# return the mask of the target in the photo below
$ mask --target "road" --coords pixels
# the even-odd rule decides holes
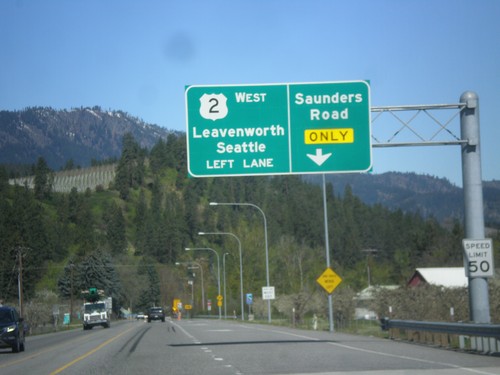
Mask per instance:
[[[500,357],[489,356],[459,352],[376,338],[318,331],[309,331],[223,320],[192,320],[170,321],[158,322],[128,321],[113,323],[110,329],[96,328],[90,331],[76,330],[26,338],[26,352],[14,354],[7,350],[0,350],[0,371],[1,375],[16,374],[108,374],[112,375],[135,374],[209,375],[292,374],[406,375],[429,374],[443,375],[480,374],[500,374]]]

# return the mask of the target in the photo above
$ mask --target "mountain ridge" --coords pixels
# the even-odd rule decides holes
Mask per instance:
[[[333,184],[335,194],[343,195],[347,185],[351,188],[353,194],[361,199],[364,203],[372,205],[379,204],[394,210],[399,209],[405,212],[416,212],[425,217],[435,217],[438,221],[451,225],[454,220],[463,220],[464,212],[464,204],[463,189],[453,184],[448,179],[409,172],[388,172],[380,174],[350,174],[326,175],[326,181]],[[500,229],[500,181],[483,181],[483,195],[485,219],[485,225]],[[309,175],[305,177],[308,182],[320,184],[320,177]]]
[[[150,149],[161,139],[165,139],[172,134],[183,137],[183,132],[167,130],[156,125],[149,124],[125,112],[117,110],[103,110],[99,106],[74,108],[70,110],[56,110],[49,107],[34,107],[19,111],[0,111],[0,164],[11,165],[34,165],[41,155],[52,170],[59,170],[71,160],[75,166],[86,168],[90,166],[92,160],[118,159],[121,154],[123,134],[131,133],[142,148]],[[400,209],[406,212],[415,212],[427,217],[434,217],[441,222],[450,224],[456,220],[463,220],[463,193],[462,188],[452,184],[447,179],[413,173],[389,172],[381,174],[327,174],[325,179],[333,184],[335,194],[342,194],[348,185],[354,194],[365,203],[372,205],[379,204],[395,210]],[[483,189],[485,220],[486,225],[500,229],[500,181],[483,181]],[[304,180],[318,185],[321,181],[320,175],[303,175]]]
[[[98,106],[75,108],[68,110],[58,110],[48,107],[33,107],[18,111],[0,111],[0,164],[34,164],[40,156],[44,158],[50,168],[56,170],[60,169],[71,159],[75,164],[84,167],[91,165],[92,158],[100,160],[120,157],[123,135],[129,132],[137,139],[142,148],[151,148],[161,138],[165,138],[172,132],[158,126],[149,124],[122,111],[111,110],[105,111]]]

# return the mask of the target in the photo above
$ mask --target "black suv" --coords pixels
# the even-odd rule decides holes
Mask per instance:
[[[25,350],[25,333],[23,321],[15,308],[7,306],[0,306],[0,348],[12,348],[12,352],[16,353]]]
[[[147,319],[148,322],[151,322],[153,320],[160,320],[163,322],[165,322],[165,314],[163,308],[159,307],[151,307],[148,312]]]

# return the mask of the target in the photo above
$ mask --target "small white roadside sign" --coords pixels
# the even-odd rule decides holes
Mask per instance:
[[[262,287],[262,299],[265,300],[274,300],[275,298],[275,288],[274,286],[271,286],[267,287]]]

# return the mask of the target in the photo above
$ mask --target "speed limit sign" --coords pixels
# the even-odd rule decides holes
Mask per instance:
[[[464,259],[466,276],[471,278],[476,277],[494,277],[493,248],[492,239],[463,239]]]

